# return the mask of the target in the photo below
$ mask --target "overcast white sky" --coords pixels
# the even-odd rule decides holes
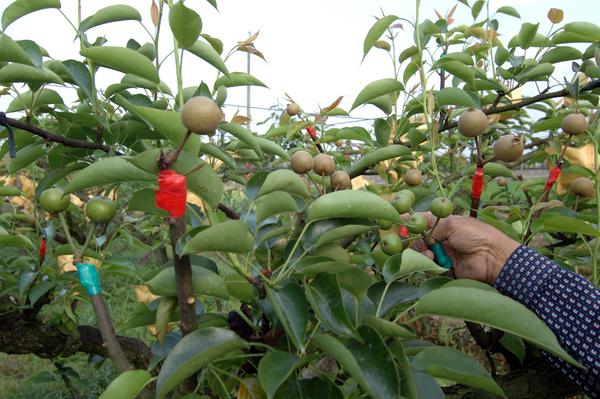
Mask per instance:
[[[388,53],[374,48],[361,64],[364,38],[375,20],[373,16],[381,16],[381,11],[411,20],[415,18],[415,0],[379,0],[375,1],[353,0],[307,0],[296,2],[276,0],[218,0],[218,12],[205,0],[187,0],[186,5],[196,10],[203,19],[203,32],[222,40],[226,51],[240,41],[248,37],[248,32],[261,32],[254,45],[265,55],[267,62],[253,56],[251,62],[251,73],[267,85],[269,89],[252,87],[252,107],[267,108],[279,102],[284,103],[284,92],[289,94],[308,112],[316,111],[319,105],[326,107],[340,96],[345,96],[341,107],[348,110],[361,89],[371,81],[394,76]],[[546,16],[551,7],[563,9],[565,16],[561,25],[573,21],[588,21],[596,23],[600,10],[600,0],[490,0],[490,13],[494,12],[502,5],[512,5],[520,12],[522,19],[501,14],[497,15],[502,42],[507,43],[510,38],[517,34],[523,22],[540,23],[539,32],[545,34],[552,26]],[[79,59],[79,43],[73,41],[74,31],[57,10],[45,10],[28,15],[10,25],[5,32],[15,40],[27,39],[36,41],[55,59]],[[151,40],[145,30],[137,22],[119,22],[90,29],[87,34],[90,41],[103,34],[108,40],[107,45],[122,46],[132,37],[142,44]],[[454,24],[472,24],[469,8],[455,0],[422,0],[420,19],[437,20],[434,8],[444,15],[457,3]],[[217,74],[216,70],[188,53],[183,62],[190,61],[184,70],[184,86],[197,86],[203,79],[211,88]],[[82,0],[83,18],[106,6],[114,4],[128,4],[137,8],[142,16],[143,23],[153,32],[150,16],[151,0],[100,1]],[[245,114],[246,87],[229,89],[226,104],[240,106],[240,113]],[[169,57],[161,70],[161,78],[175,91],[174,59]],[[229,71],[247,71],[247,53],[236,53],[227,64]],[[364,106],[352,112],[353,117],[375,118],[383,116],[382,112],[372,106]],[[97,77],[104,87],[120,79],[120,73],[105,70]],[[77,0],[62,0],[62,11],[75,22]],[[405,31],[401,33],[400,48],[412,45],[412,29],[404,22]],[[266,110],[252,109],[253,120],[260,121],[267,116]],[[164,39],[159,50],[163,57],[172,48],[172,42]],[[564,62],[560,70],[570,75],[570,62]],[[0,110],[11,100],[3,95],[0,99]],[[13,1],[0,0],[0,12]],[[236,107],[228,106],[225,111],[229,118],[235,111]],[[168,19],[163,15],[163,34],[168,28]],[[259,132],[264,133],[264,128],[258,127]]]

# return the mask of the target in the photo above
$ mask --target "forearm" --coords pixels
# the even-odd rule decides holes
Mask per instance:
[[[576,274],[567,271],[536,252],[524,246],[520,246],[510,257],[501,271],[494,285],[500,292],[518,301],[530,309],[552,329],[561,345],[573,357],[588,368],[587,371],[579,369],[547,353],[549,361],[571,379],[591,398],[600,398],[600,291],[584,278]]]

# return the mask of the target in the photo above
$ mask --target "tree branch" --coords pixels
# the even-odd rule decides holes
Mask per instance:
[[[109,358],[108,351],[104,345],[100,330],[90,326],[79,326],[76,331],[68,335],[61,332],[56,325],[46,325],[37,320],[23,320],[18,313],[13,312],[0,316],[0,351],[9,354],[33,354],[46,358],[59,356],[65,358],[73,355],[78,352],[93,353],[105,358]],[[117,336],[119,343],[129,360],[136,369],[146,369],[150,363],[153,357],[151,350],[145,343],[133,338]]]
[[[10,118],[6,118],[7,123],[11,126],[19,129],[24,130],[39,136],[49,141],[56,142],[69,147],[86,149],[101,150],[107,153],[111,150],[108,146],[100,143],[95,143],[84,141],[67,138],[47,131],[43,129],[25,122]]]

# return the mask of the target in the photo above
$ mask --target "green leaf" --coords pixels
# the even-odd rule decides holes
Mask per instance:
[[[2,15],[2,30],[5,30],[11,23],[25,15],[42,9],[53,8],[60,9],[61,5],[59,0],[17,0],[6,7]]]
[[[586,37],[595,41],[600,41],[600,27],[592,23],[588,22],[573,22],[566,25],[564,29],[567,32]]]
[[[596,237],[600,237],[600,232],[585,222],[584,221],[564,216],[554,216],[544,219],[537,219],[531,223],[531,229],[532,233],[544,233],[567,232],[589,235]]]
[[[128,370],[113,380],[99,398],[100,399],[113,399],[117,398],[122,399],[135,399],[148,382],[152,379],[152,375],[148,372],[144,370]]]
[[[486,163],[484,166],[484,175],[492,177],[497,177],[501,176],[509,178],[514,178],[515,176],[513,172],[509,169],[502,165],[498,163]],[[472,164],[467,167],[463,169],[462,174],[466,176],[467,175],[471,175],[475,173],[476,168],[476,164]]]
[[[194,292],[197,296],[208,296],[228,300],[229,296],[226,285],[222,278],[217,274],[201,266],[191,266],[192,272],[192,284]],[[171,296],[177,296],[177,287],[175,279],[175,271],[174,267],[168,267],[163,270],[146,283],[152,293],[156,295]]]
[[[367,103],[376,99],[384,95],[392,93],[399,91],[404,90],[403,84],[395,79],[387,78],[369,83],[358,95],[352,106],[350,112],[360,105]]]
[[[408,147],[400,145],[391,145],[389,146],[372,151],[362,157],[355,163],[352,166],[348,172],[351,178],[361,175],[366,170],[376,164],[383,161],[404,156],[408,156],[412,155],[412,151]]]
[[[541,122],[535,125],[534,132],[537,132],[549,130],[556,130],[560,128],[563,120],[564,119],[566,115],[561,115]]]
[[[28,295],[30,303],[33,305],[45,294],[56,286],[55,282],[47,281],[41,281],[31,288]]]
[[[174,36],[181,48],[188,48],[195,44],[199,37],[202,29],[202,21],[199,15],[194,10],[187,7],[180,1],[172,6],[169,12],[169,25]]]
[[[326,325],[328,329],[338,334],[345,335],[361,341],[361,338],[348,317],[343,302],[342,294],[338,280],[338,276],[330,272],[319,273],[309,284],[304,282],[305,291],[312,308],[318,319]]]
[[[326,379],[319,377],[313,377],[315,378],[296,380],[288,380],[283,383],[275,396],[275,399],[303,398],[306,399],[329,399],[331,394],[332,389],[336,389]]]
[[[459,61],[451,61],[443,63],[443,69],[460,79],[469,84],[475,87],[475,76],[472,68]]]
[[[367,294],[376,306],[379,306],[379,314],[376,316],[384,317],[387,311],[400,304],[415,300],[418,296],[418,290],[415,286],[405,283],[395,281],[387,284],[383,281],[380,281],[370,286]]]
[[[174,311],[178,305],[178,298],[175,296],[163,296],[161,299],[157,309],[156,318],[156,331],[157,339],[161,346],[164,347],[164,339],[166,334],[168,330],[168,325],[172,317]]]
[[[200,148],[200,154],[206,154],[211,156],[220,160],[232,169],[235,169],[235,163],[232,156],[228,153],[220,148],[212,144],[208,143],[201,143]]]
[[[384,33],[385,33],[392,23],[396,21],[398,17],[394,15],[389,15],[382,18],[379,18],[370,29],[366,36],[364,41],[363,52],[363,60],[371,49]]]
[[[27,194],[19,189],[15,187],[9,186],[0,186],[0,196],[27,196]]]
[[[262,202],[259,203],[256,208],[255,213],[256,220],[259,224],[270,216],[285,212],[297,212],[298,208],[297,204],[293,198],[288,193],[280,191],[276,191],[267,195]]]
[[[160,399],[164,397],[181,382],[201,369],[210,363],[222,357],[226,354],[237,349],[247,348],[248,344],[233,332],[225,329],[210,327],[195,331],[185,336],[173,349],[169,354],[162,367],[157,380],[157,398]]]
[[[515,17],[520,19],[521,17],[517,10],[513,7],[509,6],[502,6],[504,7],[501,7],[495,12],[500,13],[501,13]]]
[[[203,41],[199,40],[193,44],[185,49],[208,63],[213,66],[220,71],[226,76],[229,76],[229,72],[224,62],[221,58],[218,52],[210,45]]]
[[[419,396],[417,390],[413,376],[413,372],[408,361],[406,354],[404,350],[402,342],[398,339],[394,339],[389,345],[390,351],[400,364],[404,378],[402,391],[408,393],[408,399],[418,399]],[[425,397],[433,399],[435,397],[432,395],[428,395]]]
[[[11,39],[8,35],[0,33],[0,61],[13,62],[28,65],[34,67],[35,66],[31,59],[25,50],[16,42]],[[5,10],[9,10],[10,7]]]
[[[436,274],[443,273],[448,270],[441,267],[424,255],[409,248],[399,254],[392,256],[386,261],[382,273],[385,278],[385,281],[388,282],[399,279],[412,273],[419,272],[426,272]]]
[[[296,174],[290,170],[284,169],[280,169],[268,174],[268,175],[260,187],[260,189],[256,195],[256,198],[269,194],[276,191],[282,191],[290,194],[294,194],[303,197],[308,197],[309,193],[302,179]]]
[[[536,36],[539,27],[539,23],[535,25],[527,22],[522,24],[519,34],[519,44],[521,48],[526,49],[530,47],[532,42]]]
[[[329,261],[320,262],[306,266],[296,265],[296,270],[297,274],[306,276],[307,279],[315,278],[319,273],[329,272],[337,274],[339,285],[359,301],[363,300],[367,294],[368,289],[372,281],[369,275],[363,270],[351,264],[342,262]]]
[[[231,134],[247,145],[251,149],[259,156],[262,157],[262,151],[256,139],[249,130],[238,124],[234,123],[222,123],[219,128]]]
[[[330,355],[346,370],[371,397],[378,399],[398,398],[399,388],[399,382],[394,361],[388,349],[382,339],[375,330],[367,325],[358,326],[358,330],[363,342],[351,338],[343,345],[336,339],[328,335],[319,335],[313,339],[313,343]]]
[[[577,362],[563,350],[551,329],[531,311],[521,304],[501,294],[485,284],[471,281],[471,287],[454,286],[454,282],[448,283],[441,288],[430,292],[419,301],[416,308],[416,315],[420,317],[428,315],[435,315],[460,319],[483,324],[508,332],[525,340],[575,365],[580,366]]]
[[[128,5],[114,5],[106,7],[97,11],[87,23],[84,30],[85,31],[93,27],[104,24],[118,21],[133,20],[141,22],[141,15],[136,9]]]
[[[62,97],[55,91],[51,89],[44,88],[34,93],[28,91],[20,95],[20,98],[15,98],[9,105],[5,112],[7,113],[25,110],[26,109],[31,109],[32,105],[33,97],[36,97],[35,106],[53,104],[64,104]]]
[[[485,3],[485,1],[483,0],[477,0],[473,5],[472,7],[472,11],[471,12],[474,20],[476,20],[480,13]]]
[[[308,316],[309,310],[305,295],[301,287],[295,282],[290,282],[283,287],[275,290],[267,288],[267,297],[273,308],[276,314],[278,319],[282,324],[287,335],[296,348],[300,350],[302,354],[306,354],[306,347],[305,336],[308,324]]]
[[[272,351],[262,358],[259,364],[258,371],[258,376],[261,384],[266,394],[268,399],[273,398],[278,389],[296,369],[311,361],[312,356],[300,357],[290,353],[278,351]]]
[[[22,296],[25,291],[31,284],[37,276],[38,272],[33,272],[29,270],[25,269],[21,269],[18,278],[18,288],[19,296]]]
[[[341,218],[357,218],[380,219],[391,221],[398,224],[404,223],[398,212],[394,209],[392,205],[378,196],[368,191],[358,190],[344,190],[327,194],[318,198],[312,205],[309,211],[306,221],[309,222],[322,219]]]
[[[157,176],[138,168],[131,163],[120,157],[111,157],[102,159],[90,165],[76,174],[65,189],[65,194],[83,190],[87,188],[132,181],[140,181],[157,182]]]
[[[125,47],[105,46],[84,48],[80,52],[81,55],[99,63],[105,67],[126,73],[131,73],[158,84],[160,82],[157,71],[153,63],[145,56],[135,51]]]
[[[513,240],[518,241],[521,239],[520,234],[509,224],[494,218],[487,216],[484,212],[480,212],[480,216],[486,223],[491,225],[495,227],[506,235],[513,239]]]
[[[21,82],[35,85],[39,85],[53,83],[61,85],[63,84],[62,79],[48,68],[42,66],[43,72],[36,68],[35,67],[18,63],[10,63],[0,69],[0,82],[11,83]]]
[[[193,237],[185,246],[181,255],[185,255],[207,251],[220,252],[230,252],[243,254],[252,250],[254,240],[249,228],[246,224],[238,220],[228,220],[228,221],[206,228]]]
[[[89,70],[87,66],[81,62],[73,60],[65,60],[62,64],[66,67],[76,83],[87,96],[91,103],[94,98],[93,90],[92,86],[93,86],[91,75]]]
[[[415,338],[415,334],[411,331],[404,327],[400,325],[378,317],[370,315],[366,315],[362,320],[362,324],[367,325],[371,327],[377,331],[382,337],[398,337],[404,339],[410,339]]]
[[[267,87],[265,84],[253,76],[242,72],[232,72],[227,76],[223,76],[216,80],[213,87],[216,90],[220,86],[230,87],[241,86],[256,86]]]
[[[539,61],[540,64],[546,63],[550,63],[552,64],[565,61],[576,60],[581,59],[583,55],[581,51],[575,48],[567,46],[561,46],[548,51],[543,55]]]
[[[366,233],[374,229],[375,225],[367,219],[339,218],[341,219],[326,219],[315,222],[308,225],[302,239],[303,246],[306,250],[311,251],[323,245],[348,237]]]
[[[436,96],[437,102],[441,105],[456,105],[470,107],[474,107],[475,105],[472,98],[462,89],[454,87],[444,87]]]
[[[166,218],[168,215],[168,211],[159,208],[155,206],[156,199],[154,189],[141,189],[143,190],[138,190],[134,193],[132,198],[128,201],[128,211],[138,211],[143,212],[147,214],[152,214],[161,216]]]
[[[26,147],[22,149],[17,152],[17,157],[11,161],[8,167],[8,173],[12,174],[25,167],[31,164],[40,158],[47,155],[47,153],[44,149],[41,144],[39,145],[34,145]]]
[[[412,361],[412,368],[419,371],[425,372],[436,378],[442,378],[489,391],[501,396],[506,397],[501,389],[486,370],[479,362],[469,355],[453,348],[436,346],[425,349],[415,356]]]
[[[289,155],[281,146],[274,142],[260,137],[254,137],[254,139],[258,144],[260,148],[260,155],[264,152],[277,155],[285,160],[289,161],[291,157]],[[248,145],[240,141],[238,145],[236,146],[236,150],[242,148],[250,148]]]
[[[244,192],[246,196],[250,201],[254,201],[256,199],[259,192],[262,186],[266,180],[270,173],[266,171],[259,171],[252,176],[246,183],[244,187]]]

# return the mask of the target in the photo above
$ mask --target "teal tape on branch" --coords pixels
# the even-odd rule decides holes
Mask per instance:
[[[444,249],[442,244],[438,242],[434,245],[429,247],[434,255],[434,261],[440,266],[448,269],[452,267],[452,261],[446,253],[445,249]]]
[[[81,263],[76,264],[79,275],[81,285],[85,288],[88,293],[90,297],[101,292],[101,288],[99,279],[98,274],[96,270],[94,265],[91,264]]]

